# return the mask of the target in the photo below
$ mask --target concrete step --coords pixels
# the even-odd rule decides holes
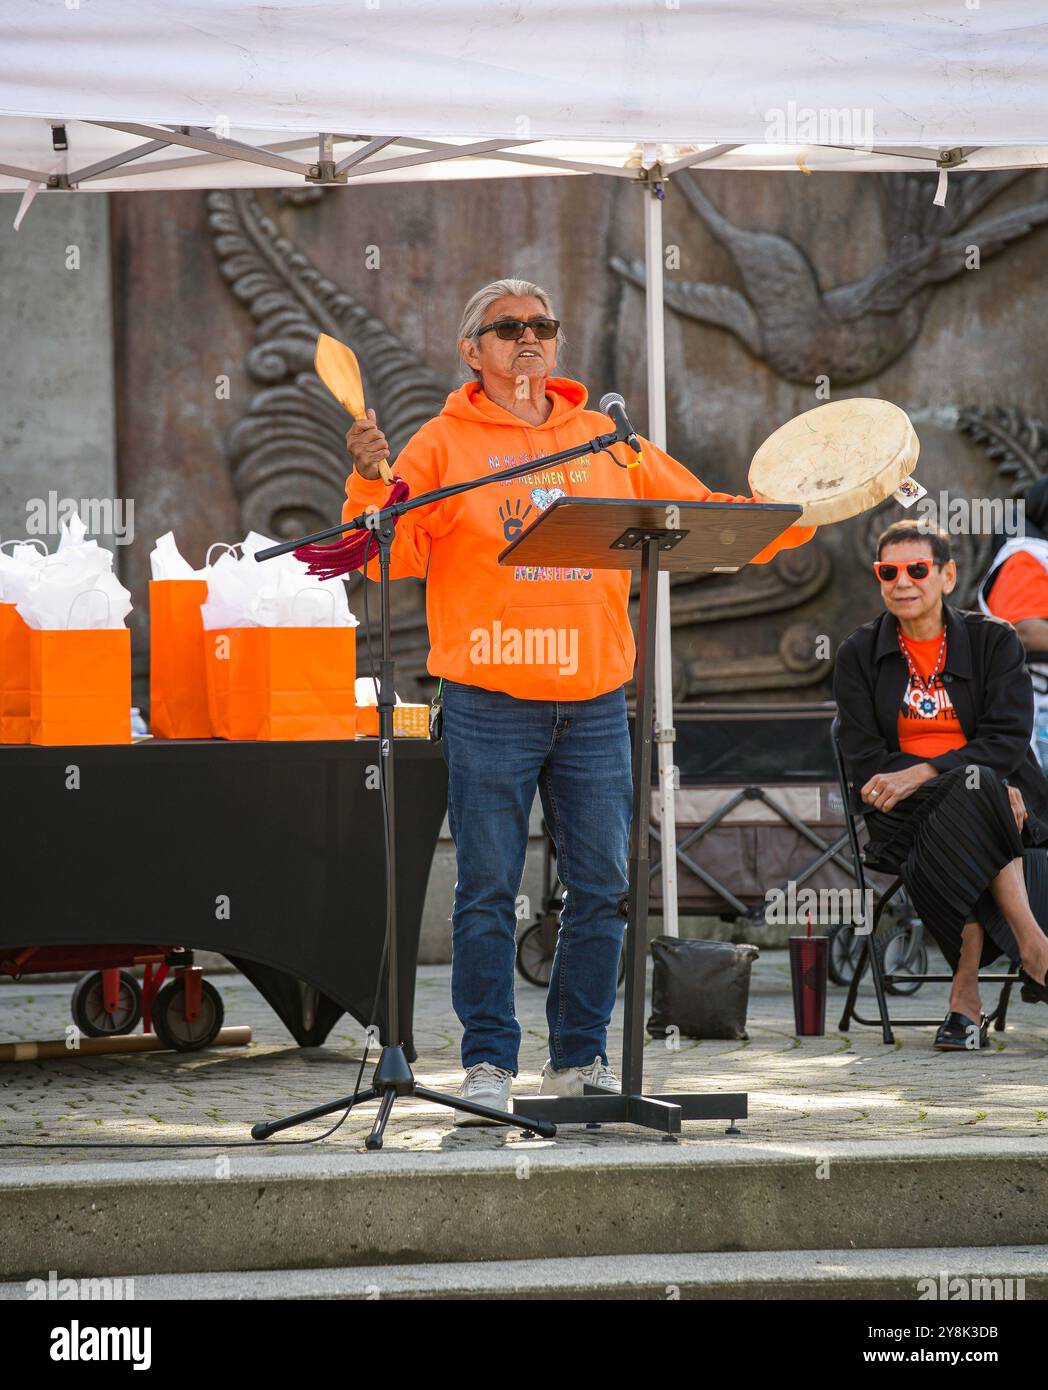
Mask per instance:
[[[1014,1301],[1043,1299],[1048,1293],[1048,1246],[1021,1247],[798,1251],[598,1257],[312,1269],[133,1276],[133,1288],[121,1280],[120,1295],[141,1300],[235,1301],[239,1300],[582,1299],[722,1300],[857,1299]],[[0,1301],[26,1300],[26,1283],[0,1284]],[[99,1285],[81,1289],[81,1297],[100,1297]]]
[[[722,1142],[671,1147],[645,1139],[628,1145],[597,1136],[587,1150],[558,1151],[555,1142],[508,1140],[503,1151],[433,1154],[307,1154],[280,1148],[241,1150],[184,1159],[39,1162],[0,1173],[0,1279],[107,1276],[487,1262],[634,1255],[853,1249],[862,1250],[952,1247],[1023,1247],[1048,1244],[1048,1146],[1043,1141],[988,1139],[774,1145]]]

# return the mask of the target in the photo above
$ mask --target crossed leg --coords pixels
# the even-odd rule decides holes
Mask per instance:
[[[990,883],[989,890],[1011,929],[1020,953],[1022,968],[1038,983],[1044,982],[1048,966],[1048,940],[1031,909],[1024,879],[1022,860],[1017,858],[1008,863]],[[963,928],[961,952],[955,972],[950,999],[950,1009],[978,1021],[981,1015],[981,1003],[978,982],[979,965],[984,939],[983,928],[976,922],[967,922]]]
[[[990,891],[1011,929],[1020,952],[1022,968],[1039,984],[1045,982],[1045,974],[1048,969],[1048,939],[1031,909],[1025,883],[1022,860],[1017,858],[1006,865],[989,885]]]

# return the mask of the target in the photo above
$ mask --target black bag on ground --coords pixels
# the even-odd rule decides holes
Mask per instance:
[[[681,1036],[700,1039],[747,1040],[746,1022],[752,962],[760,955],[755,945],[658,936],[651,943],[653,959],[652,1010],[646,1029],[652,1037],[665,1037],[671,1027],[675,1027]]]

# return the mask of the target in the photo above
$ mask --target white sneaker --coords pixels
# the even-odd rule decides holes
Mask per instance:
[[[589,1067],[574,1067],[554,1071],[549,1060],[544,1064],[541,1075],[540,1094],[567,1096],[580,1096],[584,1094],[584,1087],[590,1085],[615,1094],[621,1093],[620,1081],[611,1068],[602,1063],[598,1055]]]
[[[459,1092],[460,1098],[509,1112],[513,1073],[499,1068],[490,1063],[482,1062],[471,1067],[466,1073]],[[494,1125],[497,1121],[456,1109],[454,1113],[454,1123],[459,1126]]]

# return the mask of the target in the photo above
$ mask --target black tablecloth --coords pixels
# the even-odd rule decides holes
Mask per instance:
[[[301,1045],[319,1045],[344,1010],[365,1025],[371,1018],[384,932],[385,893],[381,802],[373,771],[378,761],[378,740],[270,743],[151,739],[127,747],[0,747],[0,858],[3,888],[0,949],[6,956],[25,946],[152,942],[218,951],[228,957],[260,990]],[[398,937],[403,1039],[412,1057],[411,1026],[419,928],[430,866],[446,807],[446,768],[439,745],[398,738],[396,748]],[[376,1016],[385,1039],[384,990]]]

